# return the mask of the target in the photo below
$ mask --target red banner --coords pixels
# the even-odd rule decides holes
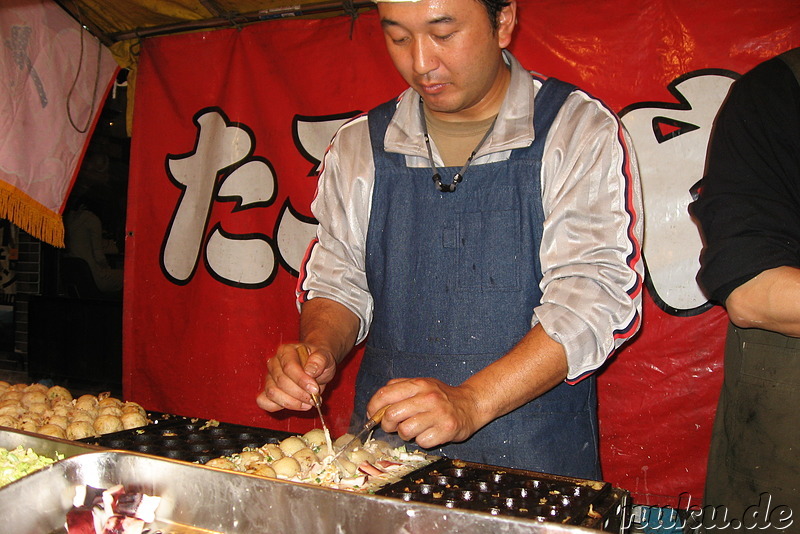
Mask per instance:
[[[335,128],[347,118],[397,95],[405,86],[387,56],[376,14],[372,11],[355,19],[281,20],[243,28],[149,39],[143,43],[136,97],[129,196],[125,302],[124,369],[125,396],[155,410],[301,432],[320,425],[313,414],[268,416],[253,401],[262,384],[266,360],[281,342],[297,339],[297,314],[294,298],[297,270],[314,227],[309,207],[316,185],[314,170]],[[605,479],[632,491],[640,504],[675,505],[681,492],[701,499],[710,429],[721,379],[721,358],[726,319],[723,309],[708,305],[694,280],[701,241],[686,211],[693,185],[702,177],[705,149],[714,115],[732,80],[754,65],[800,43],[800,8],[795,0],[773,0],[736,7],[727,2],[550,2],[520,2],[520,24],[511,51],[530,69],[580,85],[619,112],[632,135],[641,164],[647,234],[644,249],[649,281],[642,332],[600,374],[601,451]],[[359,357],[355,354],[325,397],[327,414],[336,434],[346,429]]]

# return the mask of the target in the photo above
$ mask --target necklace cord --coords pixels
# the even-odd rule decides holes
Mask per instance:
[[[458,183],[462,181],[465,174],[476,154],[486,141],[492,132],[496,121],[496,117],[492,122],[488,130],[467,159],[462,168],[454,175],[451,184],[442,184],[441,177],[439,171],[434,162],[430,140],[425,117],[422,98],[420,97],[419,102],[419,106],[424,138],[431,167],[434,173],[432,178],[435,183],[438,190],[442,192],[454,192]]]

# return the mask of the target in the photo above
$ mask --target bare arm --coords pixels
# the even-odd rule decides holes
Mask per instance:
[[[727,299],[725,304],[732,322],[741,328],[758,328],[772,331],[795,337],[800,337],[800,269],[793,267],[783,266],[764,271],[755,277],[735,289]]]
[[[415,439],[421,447],[430,448],[452,441],[457,442],[465,440],[488,423],[541,395],[563,381],[567,374],[567,361],[563,347],[547,335],[541,326],[537,325],[506,355],[472,376],[458,387],[451,387],[437,380],[428,378],[396,379],[375,393],[368,406],[368,412],[373,413],[388,404],[392,405],[383,417],[382,428],[388,432],[397,431],[404,440]]]
[[[315,298],[303,304],[300,319],[300,337],[302,341],[314,350],[306,365],[306,369],[310,372],[314,363],[322,363],[313,358],[313,353],[318,351],[328,352],[334,358],[336,363],[340,362],[354,347],[359,328],[359,318],[341,303],[325,298]]]
[[[257,405],[267,411],[274,412],[286,408],[296,410],[307,410],[312,408],[310,394],[321,392],[326,384],[332,380],[336,372],[336,366],[353,348],[359,328],[359,319],[348,308],[334,301],[323,298],[315,298],[303,304],[300,319],[300,342],[308,348],[309,356],[303,367],[297,349],[299,343],[282,344],[268,363],[268,373],[266,377],[264,390],[257,396]]]

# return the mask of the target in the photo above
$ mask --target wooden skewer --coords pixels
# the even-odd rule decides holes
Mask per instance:
[[[325,422],[322,411],[321,404],[321,398],[319,394],[311,394],[312,400],[314,403],[320,418],[320,420],[326,440],[326,444],[329,451],[333,451],[333,445],[330,431]],[[301,343],[297,348],[297,350],[301,360],[301,364],[304,366],[309,357],[309,353],[307,347]]]
[[[370,419],[371,419],[377,423],[380,423],[387,409],[390,405],[386,405],[377,411]]]
[[[302,344],[297,347],[297,351],[300,357],[301,365],[305,365],[309,357],[309,353],[307,347]],[[319,408],[321,405],[321,397],[317,394],[311,394],[312,399],[315,404]]]

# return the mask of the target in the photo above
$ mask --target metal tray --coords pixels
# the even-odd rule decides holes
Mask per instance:
[[[366,532],[373,534],[421,532],[430,533],[506,533],[510,534],[596,532],[582,527],[540,522],[519,518],[500,517],[374,495],[364,495],[227,472],[213,468],[123,451],[102,451],[73,456],[18,480],[0,489],[0,513],[5,531],[21,534],[64,533],[63,525],[76,485],[85,484],[103,488],[122,483],[127,489],[161,497],[162,501],[156,512],[156,520],[149,528],[165,533],[201,533],[250,534],[256,532],[313,532],[317,533]]]
[[[613,488],[607,482],[578,479],[443,458],[434,463],[405,476],[398,482],[376,490],[377,494],[409,502],[427,503],[448,508],[573,525],[619,533],[627,517],[630,505],[627,492]],[[258,448],[267,443],[278,443],[294,433],[172,415],[148,412],[152,425],[87,439],[81,441],[104,447],[148,454],[171,459],[204,464],[214,458],[240,453],[245,447]]]
[[[8,428],[3,426],[0,430],[0,447],[10,450],[20,446],[31,449],[38,454],[55,459],[59,455],[68,458],[77,455],[102,450],[102,448],[91,444],[84,444],[76,442]]]

